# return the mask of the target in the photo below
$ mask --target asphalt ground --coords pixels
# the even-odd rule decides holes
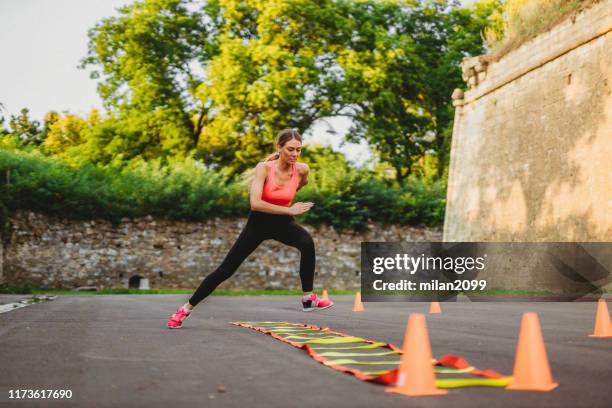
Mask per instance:
[[[561,386],[549,393],[525,392],[483,387],[453,389],[445,396],[411,398],[384,392],[384,386],[367,383],[319,364],[302,351],[262,333],[228,324],[232,321],[283,321],[324,325],[341,332],[401,346],[408,316],[415,312],[427,313],[428,303],[366,303],[364,313],[353,313],[351,296],[334,297],[336,304],[332,309],[310,313],[301,312],[297,298],[288,296],[210,297],[197,307],[181,329],[171,330],[165,327],[166,319],[189,297],[184,295],[114,295],[110,296],[60,296],[52,301],[36,304],[0,315],[0,406],[103,406],[293,407],[478,407],[482,406],[537,407],[609,407],[612,384],[612,339],[588,338],[593,329],[596,304],[591,302],[557,303],[517,303],[469,302],[443,303],[441,315],[426,315],[434,357],[452,353],[463,357],[476,367],[511,374],[522,312],[534,311],[539,314],[553,377]],[[71,400],[17,400],[8,398],[10,389],[60,389],[73,391]]]

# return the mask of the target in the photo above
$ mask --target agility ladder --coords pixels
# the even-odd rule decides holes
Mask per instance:
[[[335,370],[351,374],[363,381],[392,385],[396,382],[402,350],[390,343],[376,342],[334,331],[328,328],[305,324],[282,322],[231,322],[231,324],[255,330],[269,335],[279,340],[306,351],[313,359]],[[510,383],[512,377],[504,376],[492,370],[480,370],[472,366],[462,357],[451,355],[446,355],[433,361],[436,376],[436,388],[454,388],[476,386],[505,387]]]

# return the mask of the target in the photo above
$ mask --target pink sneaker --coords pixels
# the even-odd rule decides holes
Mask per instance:
[[[167,323],[167,327],[171,329],[176,329],[181,328],[184,319],[188,317],[191,313],[185,309],[181,306],[170,318]]]
[[[304,312],[308,312],[316,310],[320,310],[328,308],[334,305],[332,301],[318,298],[317,294],[312,293],[308,298],[302,298],[302,304]]]

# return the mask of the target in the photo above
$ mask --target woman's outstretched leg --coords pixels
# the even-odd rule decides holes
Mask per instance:
[[[256,228],[252,222],[247,222],[247,224],[230,250],[222,262],[217,269],[206,277],[194,293],[187,304],[179,308],[178,311],[171,316],[167,324],[168,328],[180,328],[184,319],[190,314],[192,308],[202,301],[206,297],[222,282],[230,277],[237,269],[240,265],[259,245],[263,241],[264,237],[261,231],[261,227]]]
[[[218,285],[233,275],[233,274],[242,263],[259,245],[263,240],[263,235],[247,223],[247,225],[238,238],[222,262],[215,271],[210,274],[205,278],[189,300],[189,304],[194,307],[210,294]]]

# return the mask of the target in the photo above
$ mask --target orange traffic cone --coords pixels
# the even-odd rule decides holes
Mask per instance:
[[[439,314],[441,313],[441,309],[440,304],[438,301],[432,301],[430,305],[429,313],[432,314]]]
[[[353,312],[362,312],[364,311],[364,307],[362,302],[361,301],[361,297],[360,292],[357,292],[355,296],[355,299],[353,308]]]
[[[444,395],[449,391],[436,388],[435,383],[435,375],[432,363],[432,356],[426,322],[424,314],[411,314],[409,318],[405,334],[399,370],[396,385],[385,389],[386,392],[391,392],[411,396]]]
[[[325,288],[323,291],[322,298],[324,300],[329,300],[328,292]]]
[[[598,304],[595,321],[594,333],[588,336],[593,337],[612,337],[612,325],[609,314],[606,301],[603,299],[599,299]]]
[[[507,389],[515,390],[538,391],[551,391],[559,385],[553,381],[538,317],[536,313],[531,312],[523,314],[520,330],[517,348],[513,373],[513,379]]]

